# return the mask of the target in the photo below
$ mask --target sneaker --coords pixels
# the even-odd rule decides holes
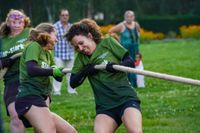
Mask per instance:
[[[53,95],[58,96],[62,95],[61,94],[60,92],[54,92]]]
[[[69,92],[67,93],[72,94],[78,94],[76,90],[77,89],[71,89],[67,91]]]

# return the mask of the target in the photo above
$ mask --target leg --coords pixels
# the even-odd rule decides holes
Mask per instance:
[[[70,84],[70,79],[71,73],[67,73],[67,77],[66,80],[67,78],[68,88],[68,93],[74,94],[72,93],[77,94],[76,89],[71,87]],[[74,60],[72,59],[73,60],[68,60],[64,63],[66,63],[66,66],[65,64],[66,68],[72,68],[73,66]]]
[[[8,111],[10,115],[11,120],[10,125],[10,132],[13,133],[25,133],[25,128],[22,122],[18,117],[18,115],[15,109],[15,103],[13,102],[9,104],[8,107]]]
[[[18,92],[19,82],[18,80],[9,84],[3,84],[5,85],[4,94],[4,100],[6,107],[8,115],[10,115],[10,132],[13,133],[21,133],[25,132],[25,128],[22,122],[18,117],[18,115],[15,108],[15,100],[16,100],[15,98]]]
[[[56,128],[56,132],[59,133],[77,133],[76,129],[66,121],[62,118],[56,114],[52,112],[51,115],[52,113],[53,118]]]
[[[126,108],[122,117],[122,120],[126,128],[128,133],[142,133],[142,117],[141,113],[138,109],[131,107],[127,107],[129,108]]]
[[[114,119],[107,115],[103,114],[98,114],[95,119],[94,128],[94,133],[114,133],[115,131],[118,127],[118,126]]]
[[[2,109],[1,105],[2,107],[1,99],[0,101],[0,132],[4,133],[2,132],[4,132],[3,125],[2,113],[1,110],[2,112],[1,108]],[[1,90],[0,92],[1,94]]]
[[[28,112],[24,115],[27,120],[28,118],[28,120],[37,132],[44,133],[56,133],[56,128],[54,123],[52,114],[51,113],[47,107],[39,107],[32,105]]]
[[[59,95],[62,93],[60,92],[62,83],[57,81],[54,79],[53,78],[53,83],[54,93],[55,95]],[[55,56],[54,61],[55,59],[55,64],[59,67],[63,67],[63,65],[64,65],[62,60],[60,58],[56,58]]]

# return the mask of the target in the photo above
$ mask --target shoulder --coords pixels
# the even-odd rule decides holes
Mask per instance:
[[[140,31],[140,26],[138,22],[135,22],[135,28],[138,30],[136,31]]]
[[[116,39],[110,35],[106,35],[102,40],[100,43],[102,47],[106,47],[113,44],[117,44],[118,43]]]
[[[121,30],[122,33],[125,29],[126,27],[126,22],[124,21],[120,23],[119,22],[119,26]]]
[[[56,21],[58,22],[54,23],[54,26],[55,28],[60,27],[61,23],[60,21]]]
[[[41,49],[42,48],[39,43],[38,43],[34,41],[30,41],[32,42],[28,42],[26,48],[34,50],[35,49]]]

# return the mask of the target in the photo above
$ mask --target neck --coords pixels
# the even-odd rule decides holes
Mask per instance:
[[[129,22],[126,21],[127,26],[128,25],[132,25],[133,21]]]
[[[16,31],[11,31],[11,32],[10,36],[13,37],[14,37],[21,33],[23,30],[14,30]]]
[[[61,21],[62,26],[63,25],[67,25],[69,23],[66,21]]]

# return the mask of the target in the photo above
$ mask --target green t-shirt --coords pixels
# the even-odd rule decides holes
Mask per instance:
[[[22,52],[24,48],[25,42],[27,39],[29,34],[29,30],[31,29],[26,28],[25,30],[18,35],[14,37],[6,36],[5,35],[2,39],[2,45],[0,45],[0,58],[6,58],[11,56],[17,53]],[[8,84],[15,81],[19,80],[19,59],[21,58],[17,58],[12,66],[8,68],[8,70],[4,77],[5,84]]]
[[[127,77],[127,73],[122,72],[114,73],[107,72],[106,70],[102,70],[97,73],[97,74],[92,76],[88,76],[89,81],[93,90],[96,106],[97,112],[100,111],[110,109],[119,105],[131,99],[135,100],[139,100],[135,91],[131,86],[129,82]],[[96,64],[106,64],[107,62],[111,62],[120,63],[123,57],[127,52],[116,40],[111,37],[108,37],[104,39],[98,44],[97,45],[96,49],[94,52],[90,57],[81,53],[78,53],[76,57],[72,71],[72,73],[76,74],[77,73],[84,67],[84,65],[91,63]]]
[[[23,52],[23,55],[21,56],[20,63],[20,81],[19,92],[17,96],[18,97],[22,97],[30,95],[36,95],[41,97],[45,97],[49,95],[50,95],[51,91],[52,91],[52,87],[50,79],[50,77],[44,76],[37,76],[33,77],[28,75],[27,71],[26,62],[31,61],[36,61],[41,68],[50,68],[50,66],[55,65],[53,59],[51,52],[52,51],[47,51],[43,50],[41,46],[36,42],[30,42]]]

